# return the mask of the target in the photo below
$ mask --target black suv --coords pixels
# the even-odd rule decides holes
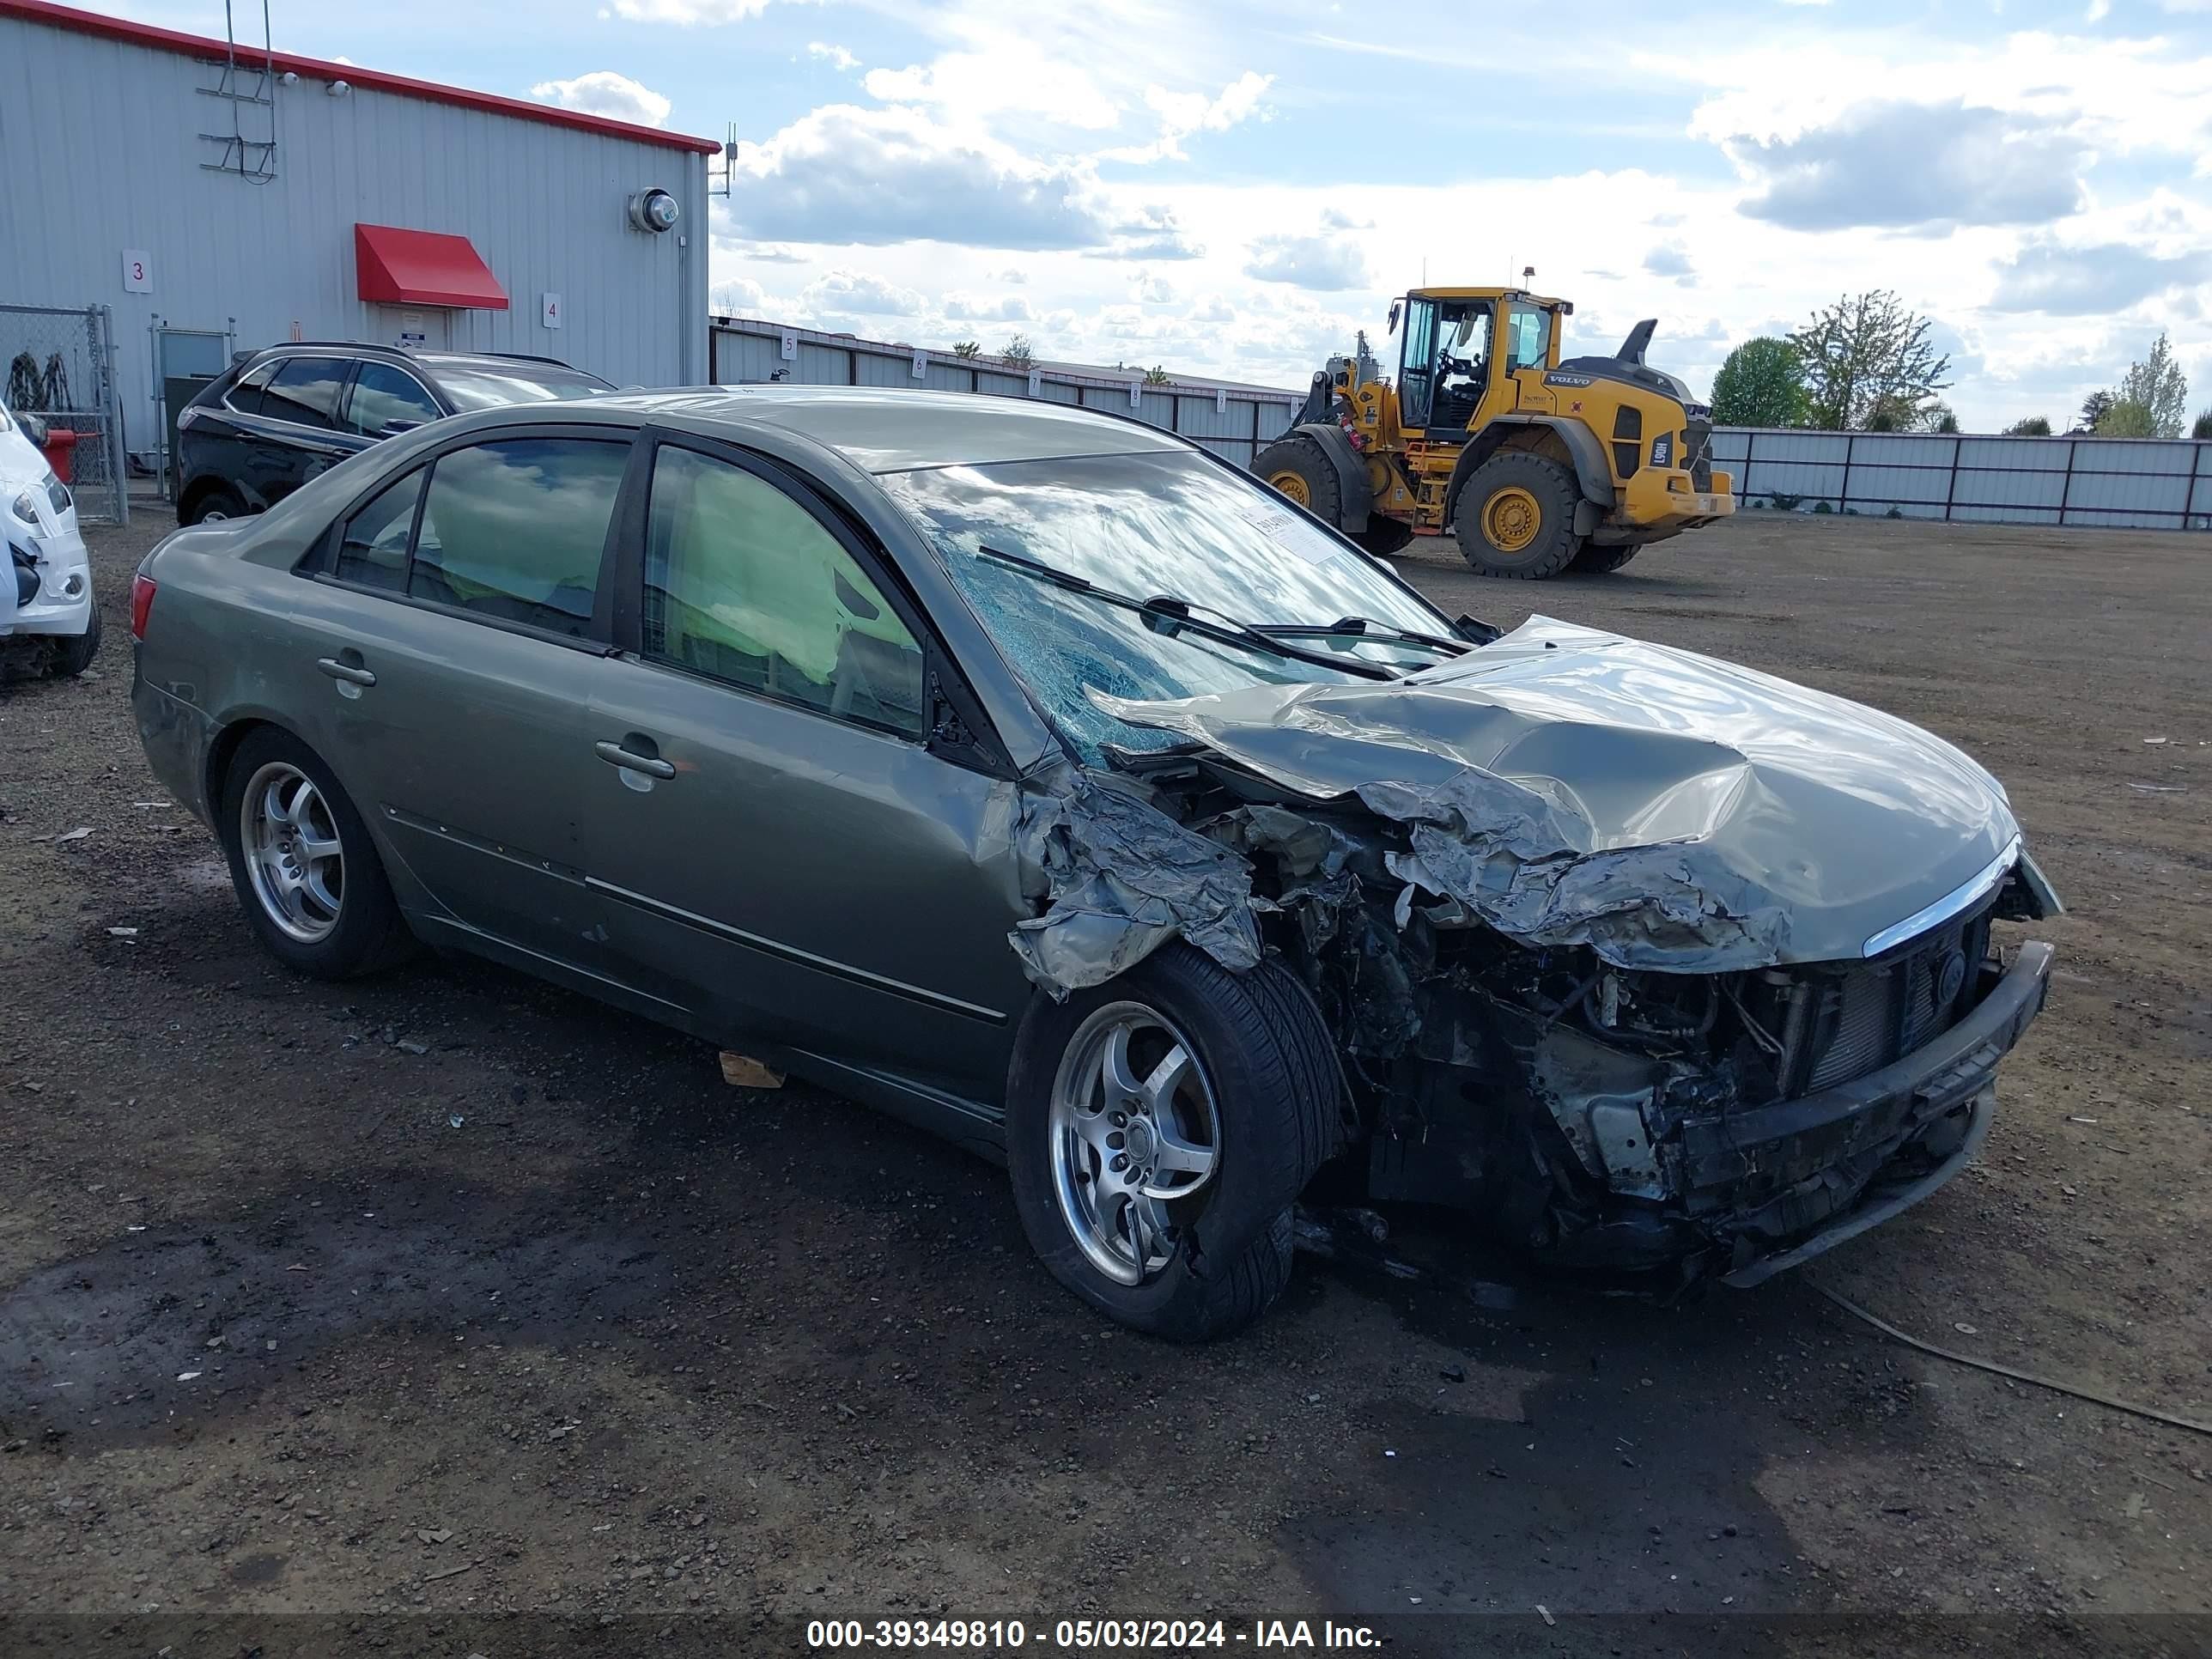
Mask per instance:
[[[614,389],[607,382],[553,359],[509,355],[417,352],[360,343],[291,343],[244,357],[195,397],[179,415],[173,471],[179,523],[188,525],[263,511],[309,479],[368,445],[448,415],[489,407],[580,398]]]

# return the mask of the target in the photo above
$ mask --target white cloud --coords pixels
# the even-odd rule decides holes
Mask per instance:
[[[671,99],[618,72],[603,70],[587,73],[571,79],[545,81],[531,87],[532,98],[563,108],[657,128],[665,123],[672,107]]]
[[[712,284],[709,293],[710,311],[718,315],[745,315],[763,317],[772,315],[772,304],[767,293],[758,283],[745,278],[732,278]]]
[[[814,41],[807,45],[806,51],[809,57],[817,60],[828,62],[832,67],[841,71],[848,71],[859,65],[859,59],[842,45]]]
[[[2084,22],[2093,25],[2101,21],[2111,12],[2111,0],[2091,0],[2085,13]]]
[[[1263,281],[1289,283],[1298,288],[1324,291],[1338,291],[1367,287],[1370,280],[1361,243],[1340,233],[1326,231],[1317,234],[1301,236],[1275,234],[1259,237],[1251,245],[1251,257],[1244,267],[1246,275]]]
[[[944,296],[943,313],[949,319],[966,321],[1034,321],[1036,313],[1028,299],[1017,295],[988,299],[955,292]]]
[[[1087,248],[1109,245],[1114,229],[1102,213],[1087,170],[1070,163],[1030,161],[996,139],[941,125],[918,110],[835,105],[817,108],[762,143],[741,143],[732,170],[736,182],[726,210],[734,231],[749,238],[810,243],[880,246],[923,239],[1009,249]]]
[[[1645,270],[1656,276],[1679,279],[1686,284],[1694,281],[1694,267],[1685,245],[1678,239],[1655,246],[1647,254],[1642,265]]]
[[[627,21],[685,26],[718,26],[743,21],[761,15],[774,0],[613,0],[613,12]]]
[[[835,270],[807,284],[800,292],[800,302],[813,312],[870,316],[908,317],[922,314],[928,307],[921,293],[875,276]]]
[[[2069,246],[2045,238],[2024,245],[2016,255],[1999,266],[1990,307],[2000,311],[2102,316],[2125,309],[2171,290],[2212,279],[2212,254],[2201,250],[2160,256],[2131,242]]]
[[[970,122],[982,116],[1014,112],[1049,118],[1056,124],[1091,131],[1111,129],[1120,120],[1119,106],[1082,64],[1048,58],[1036,43],[1009,38],[995,53],[956,52],[941,56],[929,64],[869,70],[862,82],[870,95],[883,101],[937,107]]]
[[[1188,160],[1181,142],[1197,131],[1224,131],[1262,112],[1261,100],[1276,78],[1247,70],[1210,100],[1203,92],[1170,91],[1155,84],[1146,88],[1145,104],[1160,121],[1160,133],[1150,144],[1103,150],[1100,159],[1139,164],[1161,160]]]
[[[1893,228],[1940,234],[1960,225],[2040,224],[2070,215],[2082,205],[2081,173],[2091,159],[2087,147],[2058,121],[1972,106],[1956,100],[1945,103],[1879,102],[1854,106],[1828,123],[1770,141],[1735,135],[1723,146],[1762,191],[1742,206],[1745,213],[1795,230]]]

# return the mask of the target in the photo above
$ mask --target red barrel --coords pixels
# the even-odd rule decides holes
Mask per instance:
[[[65,484],[71,481],[72,451],[81,436],[72,429],[57,425],[50,425],[43,449],[43,453],[58,478]]]

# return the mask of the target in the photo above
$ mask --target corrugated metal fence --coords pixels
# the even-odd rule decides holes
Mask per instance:
[[[747,319],[716,319],[710,330],[710,360],[714,384],[727,385],[783,381],[803,385],[850,385],[945,390],[1042,399],[1133,416],[1188,438],[1239,465],[1250,465],[1259,447],[1286,429],[1303,394],[1206,384],[1146,386],[1138,375],[1081,372],[1064,366],[1024,369],[988,357],[974,359]]]
[[[1717,427],[1711,434],[1714,463],[1733,474],[1742,504],[1875,516],[2094,527],[2212,531],[2212,442],[1825,432]],[[710,330],[712,376],[717,385],[769,382],[919,387],[1039,398],[1129,414],[1195,441],[1240,465],[1249,465],[1260,447],[1286,429],[1304,393],[1202,382],[1148,387],[1137,376],[1055,367],[1024,370],[989,357],[975,359],[750,319],[716,318]]]
[[[2212,531],[2212,444],[2205,441],[1821,432],[1759,428],[1716,428],[1711,437],[1714,463],[1734,474],[1742,503],[1880,516],[2113,528]]]

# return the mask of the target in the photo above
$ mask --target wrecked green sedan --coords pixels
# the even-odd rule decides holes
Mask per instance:
[[[304,973],[349,975],[397,963],[417,941],[481,954],[754,1056],[1004,1158],[1024,1228],[1053,1274],[1111,1318],[1176,1339],[1217,1337],[1259,1315],[1290,1273],[1294,1206],[1325,1170],[1332,1193],[1459,1206],[1528,1256],[1653,1277],[1750,1283],[1878,1223],[1955,1174],[1989,1127],[1994,1070],[2044,1001],[2050,947],[1993,948],[1990,921],[2057,910],[1996,781],[1948,744],[1870,709],[1693,654],[1539,618],[1508,635],[1437,613],[1374,558],[1202,449],[1132,421],[1018,398],[780,387],[637,395],[444,419],[346,460],[260,518],[177,532],[146,557],[133,592],[137,716],[155,769],[220,836],[244,910],[272,953]]]

